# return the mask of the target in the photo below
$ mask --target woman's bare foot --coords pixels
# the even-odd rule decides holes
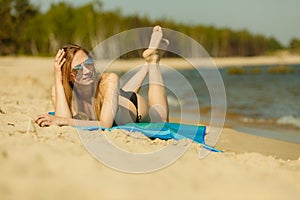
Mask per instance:
[[[148,49],[143,52],[143,57],[145,58],[155,53],[156,53],[157,48],[158,48],[163,36],[162,30],[160,26],[155,26],[153,29],[153,30],[150,41],[148,48]]]
[[[164,38],[163,38],[160,43],[158,49],[159,57],[161,58],[164,54],[166,50],[169,45],[169,40],[168,40]]]
[[[158,63],[160,59],[164,53],[169,44],[169,41],[166,39],[162,38],[163,35],[162,30],[160,26],[155,26],[152,33],[148,49],[147,49],[143,52],[143,56],[147,63]]]

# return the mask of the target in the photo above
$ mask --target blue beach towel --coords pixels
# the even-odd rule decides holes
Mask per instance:
[[[91,131],[98,130],[110,130],[108,131],[119,129],[126,130],[132,132],[140,132],[146,136],[150,138],[157,138],[165,140],[169,139],[173,139],[178,140],[188,138],[195,142],[201,144],[205,148],[211,151],[216,152],[223,152],[210,146],[206,144],[204,138],[205,136],[206,126],[200,126],[184,124],[176,123],[170,123],[158,122],[156,123],[130,123],[123,125],[115,126],[111,128],[106,128],[99,126],[76,126],[77,129],[82,130],[87,130]]]
[[[117,129],[121,129],[126,130],[132,132],[140,132],[146,136],[150,138],[157,138],[165,140],[169,139],[173,139],[178,140],[187,138],[197,143],[201,144],[204,148],[214,152],[223,152],[215,148],[206,144],[204,139],[206,130],[206,126],[200,126],[185,124],[178,123],[162,122],[158,122],[156,123],[130,123],[123,125],[115,126],[111,128],[106,128],[99,126],[75,126],[76,129],[83,130],[93,131],[98,130],[109,130],[109,131]],[[48,114],[54,115],[54,112],[49,112]]]

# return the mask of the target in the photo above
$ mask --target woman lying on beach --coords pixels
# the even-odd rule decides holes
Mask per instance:
[[[122,88],[119,88],[119,79],[117,75],[113,73],[103,73],[98,80],[93,60],[87,51],[79,46],[75,45],[68,45],[59,50],[55,56],[54,71],[55,83],[52,89],[52,98],[55,110],[55,115],[45,114],[36,117],[35,122],[41,127],[53,125],[66,126],[64,125],[77,126],[98,126],[109,127],[134,122],[150,121],[155,122],[161,122],[168,121],[168,105],[162,77],[159,67],[159,62],[169,43],[168,39],[164,39],[161,27],[155,26],[152,33],[148,49],[143,52],[143,57],[147,64],[142,66],[140,70],[129,79]],[[145,100],[138,92],[147,75],[149,76],[148,104]]]

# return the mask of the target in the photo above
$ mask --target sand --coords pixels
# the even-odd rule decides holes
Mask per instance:
[[[53,109],[50,99],[50,92],[53,81],[52,70],[52,58],[10,57],[0,58],[1,80],[0,89],[1,93],[0,112],[0,199],[134,199],[273,199],[298,199],[300,195],[300,145],[246,134],[228,128],[224,128],[216,147],[222,149],[225,153],[211,153],[203,159],[199,159],[199,152],[202,146],[184,141],[172,141],[152,140],[145,138],[136,138],[123,131],[117,131],[105,133],[113,144],[126,151],[136,153],[151,152],[158,151],[168,146],[176,148],[189,147],[182,156],[163,168],[153,172],[137,174],[125,173],[111,168],[105,163],[98,161],[87,151],[79,138],[77,130],[71,127],[60,127],[54,126],[46,128],[40,128],[30,122],[38,114],[45,113]],[[227,63],[246,64],[250,60],[238,63],[235,59],[228,59]],[[94,135],[104,135],[96,131],[88,133]],[[99,145],[106,145],[100,141]]]

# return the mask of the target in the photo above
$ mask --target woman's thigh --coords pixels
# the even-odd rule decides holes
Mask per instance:
[[[115,120],[117,124],[124,124],[132,122],[136,122],[137,117],[143,122],[149,121],[148,110],[148,104],[145,100],[144,97],[138,94],[137,95],[138,108],[138,112],[137,114],[136,108],[132,102],[128,99],[121,96],[119,98],[119,107],[115,117]],[[140,116],[135,116],[138,114]]]
[[[144,97],[140,95],[137,92],[138,111],[138,113],[141,117],[141,120],[139,121],[149,121],[149,114],[148,112],[149,108],[148,104],[144,98]]]

